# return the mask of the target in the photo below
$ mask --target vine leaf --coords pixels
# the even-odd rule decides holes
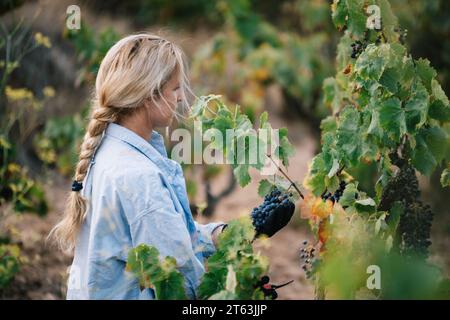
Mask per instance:
[[[400,141],[400,137],[406,133],[406,121],[404,109],[401,107],[401,103],[399,99],[394,97],[382,101],[379,112],[380,125],[386,132],[394,141]]]
[[[251,179],[251,178],[248,172],[249,168],[249,165],[247,164],[240,164],[236,166],[233,171],[238,182],[241,187],[244,187],[250,183]]]
[[[431,93],[431,91],[432,79],[436,77],[437,74],[435,69],[430,66],[430,61],[426,59],[421,58],[416,61],[416,71],[418,75],[421,79],[427,90]]]
[[[177,269],[176,260],[172,257],[166,257],[160,262],[159,251],[154,247],[142,244],[132,249],[129,252],[126,269],[138,277],[141,286],[154,289],[155,291],[156,299],[163,300],[186,299],[186,294],[184,290],[184,277]]]
[[[406,101],[405,106],[406,120],[408,132],[412,133],[417,129],[423,126],[426,120],[428,112],[429,100],[429,96],[427,91],[423,84],[419,81],[415,81],[411,89],[412,93],[410,98]]]
[[[424,128],[415,136],[416,148],[412,150],[412,163],[421,173],[429,176],[437,165],[441,162],[447,152],[448,144],[448,137],[445,131],[439,127],[435,126],[428,128]]]

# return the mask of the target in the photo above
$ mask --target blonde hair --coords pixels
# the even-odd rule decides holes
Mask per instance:
[[[192,94],[187,76],[187,67],[183,51],[176,45],[169,41],[158,36],[146,33],[141,33],[123,38],[110,48],[100,65],[95,84],[95,92],[92,104],[90,118],[80,149],[79,160],[75,170],[74,183],[82,183],[87,174],[91,160],[100,144],[105,130],[110,122],[116,122],[122,117],[134,112],[144,105],[146,99],[150,99],[160,108],[160,104],[155,102],[157,97],[167,104],[161,92],[165,83],[177,72],[180,78],[181,104],[181,112],[175,111],[177,117],[182,116],[189,106],[188,93]],[[79,231],[86,216],[87,199],[82,196],[79,191],[72,191],[68,198],[63,218],[51,231],[49,237],[55,239],[62,250],[71,252],[74,248]]]

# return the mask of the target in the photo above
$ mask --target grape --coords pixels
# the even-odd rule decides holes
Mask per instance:
[[[315,252],[315,248],[311,245],[308,245],[308,243],[306,240],[302,243],[304,247],[301,248],[301,253],[300,257],[303,262],[300,267],[305,271],[307,278],[311,278],[311,277],[313,273],[313,265],[316,260],[314,252]]]
[[[330,200],[334,204],[335,202],[339,202],[340,199],[343,194],[344,191],[346,186],[346,182],[345,181],[341,181],[337,190],[332,194],[329,192],[324,192],[322,196],[322,199],[326,201],[326,200]]]
[[[257,233],[263,233],[263,228],[267,219],[274,213],[274,211],[281,207],[287,209],[290,205],[289,194],[283,194],[277,187],[264,197],[264,202],[260,206],[253,209],[251,214],[254,226]]]
[[[419,255],[425,258],[428,256],[428,247],[431,245],[430,236],[433,214],[430,207],[419,200],[420,196],[420,192],[415,170],[411,165],[400,159],[395,155],[391,155],[393,163],[399,166],[400,170],[394,177],[390,179],[383,191],[379,207],[381,210],[386,211],[391,209],[395,202],[400,202],[403,206],[403,212],[400,217],[397,238],[398,248],[401,254],[407,256]]]
[[[367,45],[366,43],[362,43],[362,42],[358,40],[351,44],[352,51],[351,56],[351,58],[356,59],[365,49]]]

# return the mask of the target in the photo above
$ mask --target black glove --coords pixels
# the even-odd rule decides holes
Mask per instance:
[[[290,221],[295,209],[294,203],[289,199],[289,195],[281,193],[280,189],[275,189],[269,194],[265,196],[263,204],[256,208],[254,208],[251,215],[256,232],[256,237],[262,234],[266,235],[270,237],[284,227]]]

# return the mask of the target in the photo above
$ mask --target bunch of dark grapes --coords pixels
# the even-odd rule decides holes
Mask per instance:
[[[351,58],[356,59],[365,49],[367,45],[359,40],[358,40],[351,44],[352,49]]]
[[[259,234],[263,233],[265,223],[268,217],[272,215],[274,211],[280,207],[289,208],[289,197],[291,194],[282,193],[279,189],[275,188],[275,189],[264,197],[264,202],[259,206],[253,209],[251,214],[254,226],[257,233]]]
[[[406,256],[418,255],[424,257],[428,256],[428,247],[431,245],[430,236],[433,214],[430,207],[419,200],[420,196],[419,184],[416,175],[415,170],[411,165],[400,159],[393,158],[394,162],[401,167],[399,171],[394,177],[392,177],[383,191],[379,207],[380,210],[386,211],[391,209],[395,202],[399,202],[403,204],[403,209],[398,226],[397,242],[400,253]]]
[[[324,192],[326,193],[322,194],[322,199],[326,201],[327,200],[329,200],[333,202],[333,203],[338,202],[343,194],[344,191],[346,186],[346,182],[345,181],[341,181],[339,186],[338,188],[333,194],[329,192]]]
[[[278,298],[278,294],[275,289],[278,289],[287,285],[293,282],[293,280],[290,281],[286,283],[280,285],[276,285],[270,284],[270,280],[269,276],[266,275],[262,277],[261,278],[256,285],[256,287],[260,289],[263,293],[265,298],[269,298],[273,300],[277,299]]]
[[[388,210],[392,206],[395,201],[404,201],[407,203],[413,202],[420,197],[420,193],[418,183],[415,173],[415,169],[411,165],[398,162],[402,164],[400,171],[392,178],[390,180],[384,189],[379,206],[381,210]]]
[[[410,256],[420,256],[424,258],[428,257],[428,248],[431,244],[430,237],[430,232],[433,216],[430,206],[422,203],[423,202],[417,200],[417,201],[408,203],[404,202],[404,211],[400,219],[400,222],[398,227],[400,240],[400,251],[403,255]]]
[[[308,241],[304,240],[302,243],[302,247],[300,251],[300,258],[302,262],[301,268],[305,271],[307,279],[311,278],[312,274],[313,264],[315,261],[315,249],[312,245],[308,245]]]

